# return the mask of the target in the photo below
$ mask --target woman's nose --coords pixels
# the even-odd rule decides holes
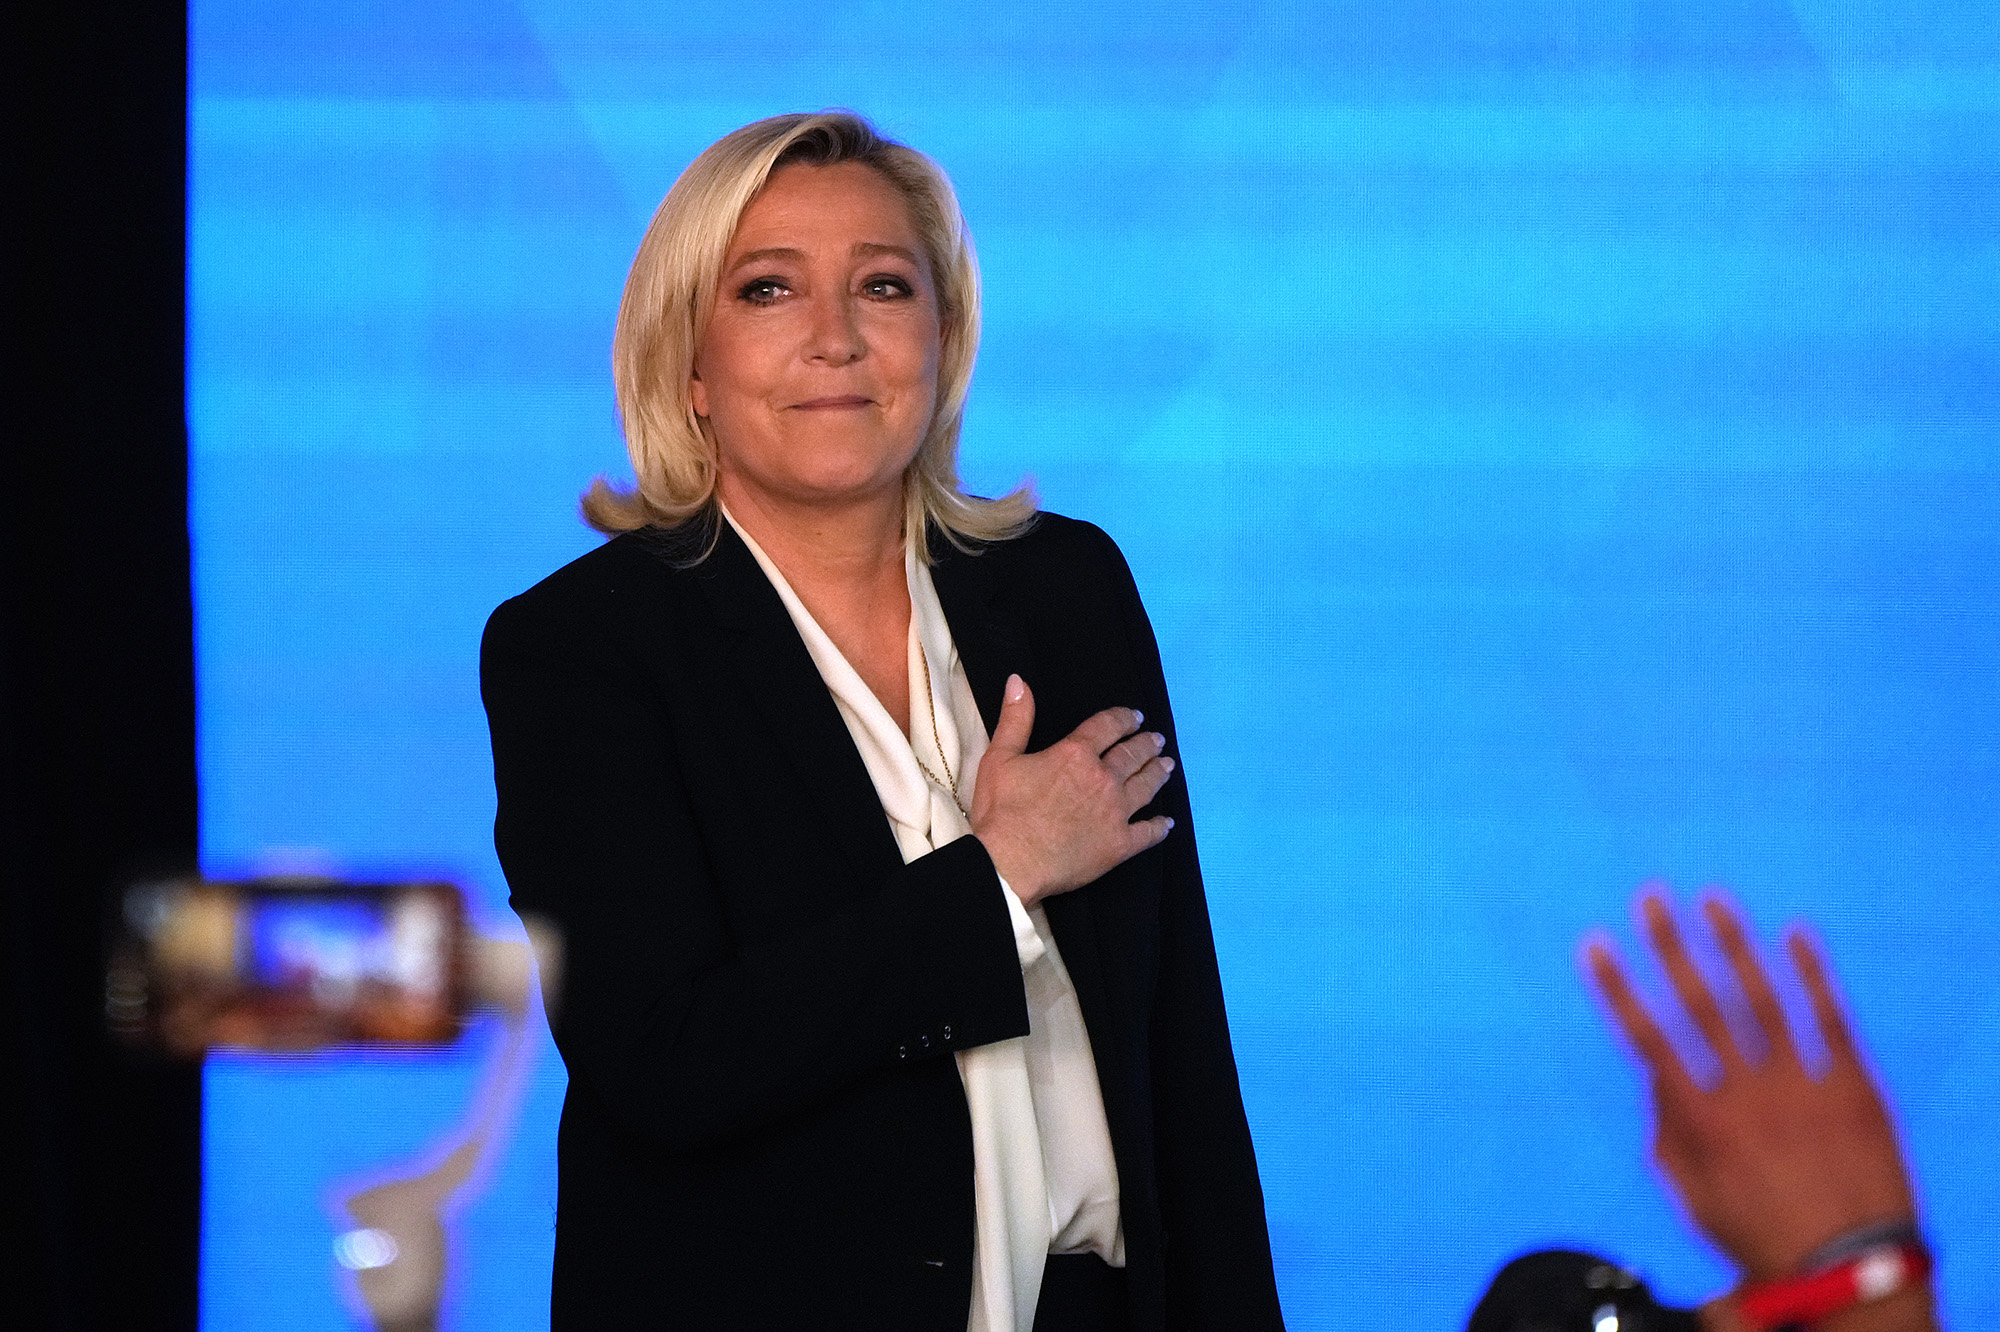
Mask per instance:
[[[866,354],[867,346],[859,326],[854,301],[844,294],[815,300],[811,304],[811,323],[808,331],[807,360],[842,366],[857,360]]]

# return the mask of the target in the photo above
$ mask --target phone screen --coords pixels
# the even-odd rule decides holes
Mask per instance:
[[[393,898],[285,895],[256,895],[249,899],[243,939],[247,956],[242,967],[245,981],[261,989],[308,994],[320,1003],[353,1003],[368,995],[393,995],[418,1002],[435,1000],[446,986],[450,922],[449,915],[432,893],[408,892]]]

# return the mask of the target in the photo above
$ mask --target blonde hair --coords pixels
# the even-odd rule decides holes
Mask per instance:
[[[961,549],[1018,535],[1034,520],[1035,500],[1026,486],[998,500],[964,494],[957,471],[957,447],[979,337],[980,288],[971,240],[949,179],[926,155],[881,136],[863,117],[844,111],[776,116],[739,128],[703,151],[672,186],[652,218],[625,283],[612,347],[616,396],[637,487],[621,492],[599,476],[581,498],[583,517],[609,535],[651,526],[672,527],[714,512],[718,450],[709,423],[694,411],[691,388],[697,342],[713,308],[724,260],[741,216],[777,169],[792,165],[827,166],[856,161],[874,168],[903,195],[929,261],[939,301],[943,338],[934,415],[905,478],[905,536],[927,561],[929,524]]]

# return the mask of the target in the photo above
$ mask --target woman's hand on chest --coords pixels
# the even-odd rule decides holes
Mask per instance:
[[[1174,771],[1174,761],[1163,754],[1164,736],[1141,730],[1142,714],[1128,708],[1110,708],[1086,720],[1066,738],[1033,755],[1024,752],[1034,719],[1034,699],[1024,680],[1010,676],[995,732],[979,767],[970,822],[1001,875],[1025,906],[1087,884],[1164,839],[1174,823],[1164,815],[1134,823],[1131,816],[1152,800]]]

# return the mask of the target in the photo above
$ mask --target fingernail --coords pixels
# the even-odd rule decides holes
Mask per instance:
[[[1025,683],[1018,674],[1010,674],[1005,686],[1005,701],[1010,702],[1016,702],[1021,698],[1025,690]]]
[[[1164,735],[1160,733],[1153,733],[1152,738],[1155,745],[1156,751],[1163,751],[1165,746],[1166,741]]]
[[[1176,826],[1176,821],[1170,816],[1168,816],[1166,822],[1166,826],[1169,832]]]
[[[1144,722],[1144,713],[1134,708],[1134,725],[1135,727]]]
[[[1163,767],[1166,772],[1171,773],[1177,765],[1173,759],[1169,757],[1165,757],[1161,759]]]

